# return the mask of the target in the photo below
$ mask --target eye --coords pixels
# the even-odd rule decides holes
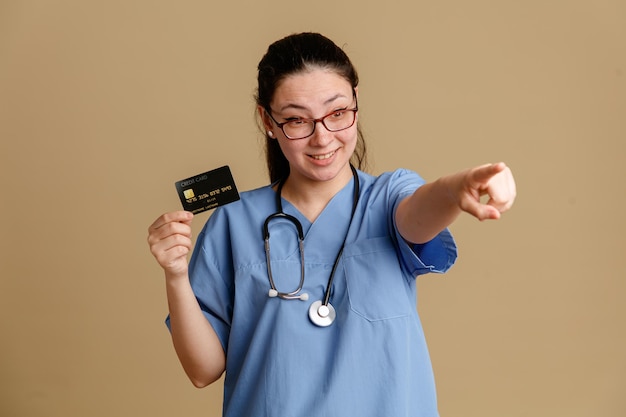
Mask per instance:
[[[333,113],[331,115],[332,118],[340,118],[344,117],[347,111],[346,109],[339,109],[341,110],[337,110]]]
[[[302,125],[307,123],[308,122],[306,119],[296,118],[290,118],[292,119],[287,119],[287,121],[285,123],[291,126],[295,126],[294,127]]]

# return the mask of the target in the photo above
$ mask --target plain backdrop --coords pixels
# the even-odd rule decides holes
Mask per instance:
[[[598,417],[626,416],[625,192],[626,136],[626,3],[621,0],[521,1],[503,0],[385,1],[232,1],[228,2],[141,0],[0,0],[0,319],[0,415],[9,417],[218,416],[221,408],[222,382],[199,391],[191,386],[179,365],[163,322],[167,312],[162,273],[146,245],[147,227],[161,213],[180,208],[173,182],[227,163],[241,191],[268,183],[253,103],[257,64],[271,42],[296,31],[320,31],[333,39],[351,56],[360,73],[360,119],[368,142],[374,175],[400,167],[413,169],[429,180],[475,165],[504,160],[516,174],[519,195],[515,207],[498,222],[482,222],[464,215],[451,227],[460,249],[458,264],[446,275],[419,278],[419,304],[435,371],[442,417]],[[196,234],[211,213],[198,215],[193,227]]]

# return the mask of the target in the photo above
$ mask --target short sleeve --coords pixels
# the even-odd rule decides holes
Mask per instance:
[[[391,177],[389,185],[389,200],[391,207],[391,218],[400,256],[404,267],[413,277],[428,273],[443,273],[450,269],[457,259],[457,247],[451,233],[447,228],[443,230],[430,241],[423,244],[411,244],[405,241],[399,232],[396,223],[395,213],[400,202],[414,193],[421,186],[426,182],[417,174],[408,170],[401,169],[394,172]]]

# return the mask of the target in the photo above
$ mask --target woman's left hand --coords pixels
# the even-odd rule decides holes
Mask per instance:
[[[456,187],[452,187],[452,191],[460,209],[472,215],[480,220],[493,219],[499,219],[502,213],[511,208],[516,196],[516,185],[511,170],[501,161],[500,163],[482,165],[457,174]],[[490,199],[485,203],[481,203],[481,197],[487,195]]]

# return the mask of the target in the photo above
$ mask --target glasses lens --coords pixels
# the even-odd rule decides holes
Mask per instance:
[[[355,112],[351,110],[341,110],[343,111],[338,111],[326,116],[322,120],[324,125],[328,130],[333,131],[337,131],[346,129],[352,126],[354,122],[355,118]]]
[[[313,133],[315,126],[315,122],[306,120],[296,120],[285,123],[282,127],[283,131],[288,138],[293,139],[305,138]]]

